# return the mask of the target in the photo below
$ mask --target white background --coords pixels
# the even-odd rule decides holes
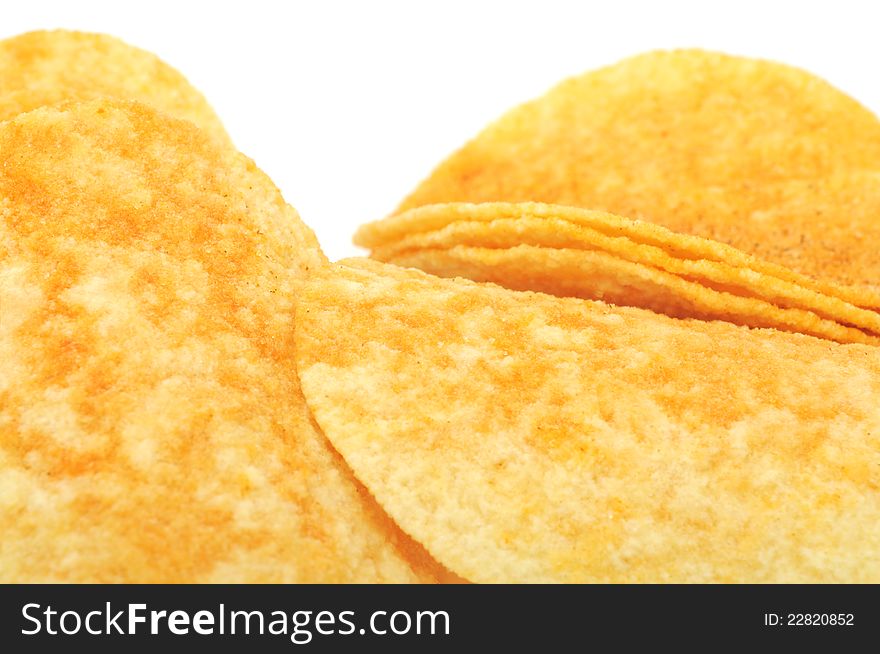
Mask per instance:
[[[816,72],[876,111],[880,110],[880,2],[826,2],[740,1],[734,2],[558,2],[549,0],[528,2],[382,2],[269,2],[253,0],[241,2],[46,2],[21,0],[2,4],[0,38],[35,29],[62,27],[109,33],[155,53],[183,72],[209,99],[240,149],[257,161],[316,232],[331,259],[358,253],[349,240],[357,224],[385,216],[438,162],[508,108],[542,93],[561,79],[649,49],[695,46],[782,61]]]

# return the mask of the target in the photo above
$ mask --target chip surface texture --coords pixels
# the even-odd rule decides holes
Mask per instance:
[[[880,257],[875,256],[880,240],[880,222],[876,218],[880,188],[880,120],[859,103],[817,77],[799,69],[777,63],[696,50],[650,52],[565,81],[540,98],[513,109],[448,158],[403,202],[398,211],[444,202],[542,202],[600,210],[720,241],[797,271],[831,281],[867,286],[880,293]]]
[[[880,405],[880,364],[876,348],[835,343],[771,330],[749,330],[724,323],[677,320],[644,311],[440,278],[367,260],[351,260],[323,270],[307,284],[300,299],[296,332],[298,369],[307,401],[323,431],[390,515],[443,564],[473,582],[880,582]]]
[[[0,120],[7,120],[17,115],[40,107],[70,101],[85,101],[105,97],[143,102],[175,117],[189,120],[222,142],[228,142],[229,138],[219,119],[204,97],[180,73],[151,53],[129,45],[109,35],[62,30],[29,32],[0,42]]]
[[[0,125],[0,338],[0,578],[7,582],[394,582],[435,580],[438,566],[398,530],[357,481],[314,424],[301,394],[293,356],[294,301],[306,276],[327,264],[314,236],[265,175],[249,159],[209,138],[186,121],[172,119],[144,105],[103,100],[29,112]]]

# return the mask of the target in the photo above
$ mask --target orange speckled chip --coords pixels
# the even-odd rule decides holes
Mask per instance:
[[[443,202],[533,201],[582,207],[652,221],[676,231],[718,240],[805,274],[835,282],[866,284],[880,292],[880,257],[876,256],[880,235],[880,221],[876,220],[880,182],[876,171],[880,170],[880,122],[870,111],[820,79],[801,70],[774,63],[694,50],[648,53],[564,82],[541,98],[515,108],[446,160],[402,205],[399,210]]]
[[[230,140],[220,121],[206,100],[180,73],[151,53],[134,47],[108,35],[61,30],[29,32],[0,42],[0,120],[7,120],[19,114],[44,106],[70,101],[82,101],[106,97],[144,102],[175,117],[189,120],[221,141]]]
[[[880,298],[864,289],[819,281],[764,261],[723,244],[690,235],[679,234],[647,222],[630,220],[609,214],[558,205],[493,203],[472,204],[452,203],[418,208],[360,228],[355,241],[373,248],[370,256],[379,260],[418,268],[443,277],[464,276],[477,281],[490,281],[518,290],[534,290],[647,308],[674,316],[726,320],[746,326],[779,328],[847,342],[880,343]]]
[[[189,122],[172,119],[141,104],[103,101],[32,111],[0,125],[0,337],[0,578],[4,582],[397,582],[435,580],[444,572],[378,508],[313,423],[300,390],[293,355],[293,309],[304,278],[327,263],[313,235],[267,177],[250,160],[204,135]]]
[[[840,344],[773,330],[749,330],[725,323],[674,319],[647,311],[439,278],[366,259],[321,269],[299,295],[295,353],[303,391],[319,426],[393,519],[451,570],[476,582],[880,582],[880,489],[875,471],[880,443],[880,360],[875,347]]]

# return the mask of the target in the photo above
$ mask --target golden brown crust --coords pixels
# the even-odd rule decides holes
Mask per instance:
[[[222,142],[228,143],[229,138],[219,119],[203,96],[189,84],[183,75],[151,53],[134,47],[108,35],[61,30],[31,32],[0,41],[0,120],[8,120],[19,114],[41,107],[71,101],[83,101],[106,97],[144,102],[175,117],[189,120]]]
[[[303,279],[327,263],[314,236],[263,173],[247,158],[210,140],[189,123],[165,117],[143,104],[100,101],[30,112],[0,126],[0,307],[0,578],[4,581],[125,582],[252,582],[431,581],[444,571],[396,528],[361,486],[313,423],[300,391],[293,360],[293,309]]]
[[[880,582],[880,488],[876,467],[880,441],[880,360],[877,348],[835,343],[771,330],[749,330],[721,322],[677,320],[649,312],[435,277],[368,260],[352,260],[321,270],[300,295],[296,332],[298,368],[307,402],[325,433],[391,516],[443,563],[472,581],[661,582]]]

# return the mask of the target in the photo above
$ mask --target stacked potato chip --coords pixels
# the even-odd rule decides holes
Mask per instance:
[[[315,582],[880,581],[880,254],[880,122],[855,102],[805,73],[773,64],[692,51],[646,55],[570,81],[503,118],[447,161],[388,219],[363,227],[356,237],[376,258],[328,264],[314,236],[266,176],[234,148],[213,111],[183,77],[153,56],[105,36],[43,31],[0,42],[0,361],[0,581],[310,581]]]
[[[877,349],[880,312],[880,120],[851,99],[807,73],[776,64],[697,51],[650,53],[562,83],[545,96],[514,109],[442,163],[390,218],[362,227],[355,238],[375,259],[498,286],[435,278],[387,266],[354,262],[307,285],[297,326],[299,370],[308,404],[326,434],[390,515],[444,565],[473,581],[880,581],[880,356]]]

